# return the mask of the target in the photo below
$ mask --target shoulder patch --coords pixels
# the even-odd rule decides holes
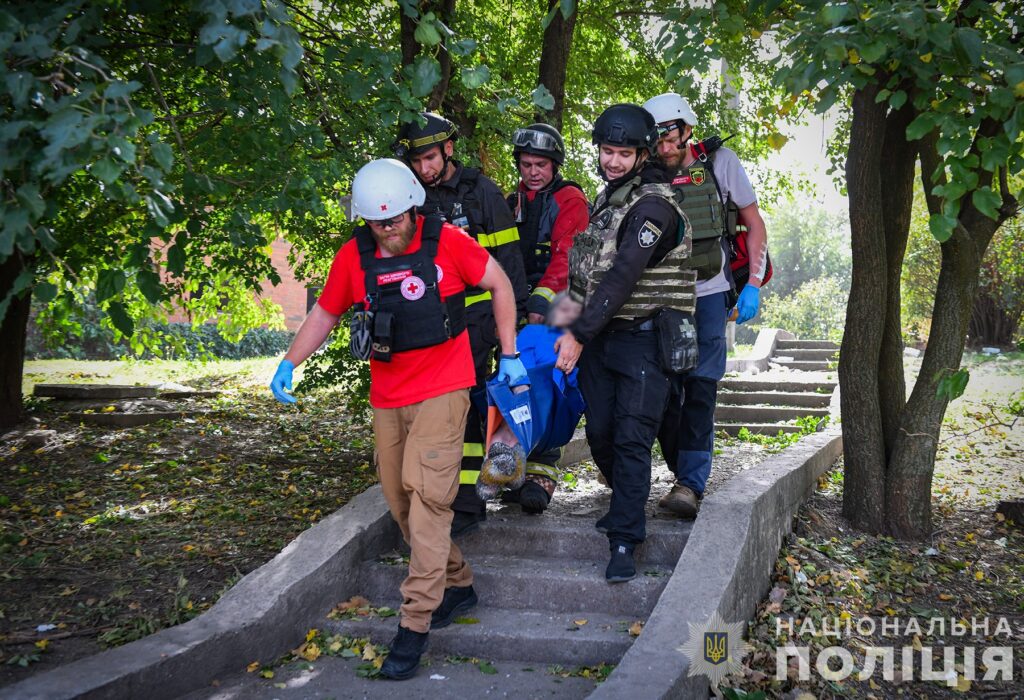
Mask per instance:
[[[699,186],[703,184],[706,178],[705,168],[701,167],[689,168],[690,177],[694,185]]]
[[[663,232],[651,220],[645,220],[644,224],[640,228],[638,234],[638,242],[641,248],[648,248],[656,244]]]

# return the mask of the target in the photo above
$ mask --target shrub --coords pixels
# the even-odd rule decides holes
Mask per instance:
[[[810,339],[820,338],[838,341],[842,338],[848,293],[834,278],[826,277],[808,281],[796,289],[794,293],[786,297],[773,296],[765,301],[760,313],[760,317],[764,327],[780,328],[792,332],[801,338]]]

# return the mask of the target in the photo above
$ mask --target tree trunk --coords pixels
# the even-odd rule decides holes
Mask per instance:
[[[22,418],[23,407],[22,380],[27,325],[31,303],[31,292],[25,292],[21,297],[15,296],[10,302],[0,327],[0,337],[3,341],[0,345],[0,431],[5,431],[15,426]],[[24,262],[19,252],[15,251],[6,261],[0,264],[0,299],[4,299],[12,288],[15,280],[24,268]]]
[[[1001,308],[997,300],[983,290],[976,296],[968,331],[969,342],[975,347],[1003,347],[1012,345],[1014,337],[1019,321],[1014,319],[1005,309]]]
[[[931,534],[931,485],[939,434],[947,403],[947,398],[937,396],[938,383],[943,373],[957,370],[961,362],[968,323],[978,280],[980,264],[987,242],[981,248],[961,225],[953,236],[942,245],[942,258],[929,339],[918,378],[902,418],[898,438],[886,474],[887,513],[885,531],[895,537],[910,539],[923,539]]]
[[[435,111],[440,108],[448,92],[452,68],[451,57],[446,45],[446,37],[442,34],[442,42],[437,54],[437,59],[440,66],[441,78],[429,95],[426,106],[426,111]],[[409,18],[399,6],[400,26],[400,41],[402,56],[402,66],[408,66],[414,62],[421,49],[421,45],[414,39],[417,21]],[[419,3],[418,8],[421,15],[432,11],[447,26],[451,27],[455,6],[455,0],[430,0]]]
[[[852,102],[853,113],[846,171],[850,213],[852,257],[852,274],[845,329],[840,355],[839,372],[845,463],[843,514],[857,527],[872,532],[880,531],[884,521],[884,480],[885,450],[879,392],[879,361],[886,317],[879,309],[885,309],[888,298],[885,223],[881,208],[883,153],[886,129],[886,106],[876,104],[877,87],[870,85],[854,94]]]
[[[554,108],[546,112],[538,108],[535,114],[536,121],[549,123],[561,132],[563,118],[566,76],[574,29],[578,13],[576,8],[567,20],[558,8],[556,9],[552,20],[544,31],[538,78],[538,82],[546,87],[554,99]],[[547,0],[549,13],[560,4],[559,0]]]
[[[885,230],[886,284],[884,329],[880,351],[878,392],[886,459],[891,456],[902,412],[906,403],[901,310],[901,276],[911,223],[918,144],[906,140],[906,128],[916,116],[911,97],[901,109],[890,113],[886,120],[886,131],[879,176],[882,194],[881,205]],[[910,85],[904,88],[912,94]]]

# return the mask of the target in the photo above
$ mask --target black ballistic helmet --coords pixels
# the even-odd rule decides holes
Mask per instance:
[[[399,131],[397,140],[390,146],[396,157],[406,160],[413,155],[423,152],[436,145],[441,145],[450,140],[454,140],[458,137],[456,125],[447,119],[437,114],[429,112],[424,112],[420,114],[427,122],[422,126],[417,122],[411,122],[402,125]]]
[[[659,138],[656,122],[651,114],[638,105],[622,103],[609,106],[596,120],[592,133],[592,142],[597,145],[605,144],[621,147],[629,147],[646,150],[653,155]]]
[[[520,154],[525,153],[541,156],[549,158],[559,166],[563,165],[565,157],[565,150],[563,138],[557,129],[550,125],[541,123],[535,123],[525,128],[517,129],[513,136],[513,156],[518,164]]]

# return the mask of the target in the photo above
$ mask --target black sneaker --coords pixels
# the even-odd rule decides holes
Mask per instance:
[[[414,676],[419,666],[421,656],[426,649],[428,638],[428,633],[418,633],[399,626],[398,632],[391,643],[389,653],[380,669],[380,676],[394,680],[405,680]]]
[[[636,577],[636,569],[633,557],[633,546],[624,544],[612,544],[611,549],[611,558],[606,570],[606,580],[610,583],[619,583],[629,581]]]
[[[454,511],[454,515],[451,528],[451,538],[454,539],[471,533],[477,530],[481,522],[485,521],[486,517],[486,511],[476,512],[458,511]]]
[[[432,615],[431,624],[431,630],[440,629],[448,626],[461,614],[473,608],[478,603],[478,597],[472,585],[464,587],[450,587],[445,590],[442,602]]]

